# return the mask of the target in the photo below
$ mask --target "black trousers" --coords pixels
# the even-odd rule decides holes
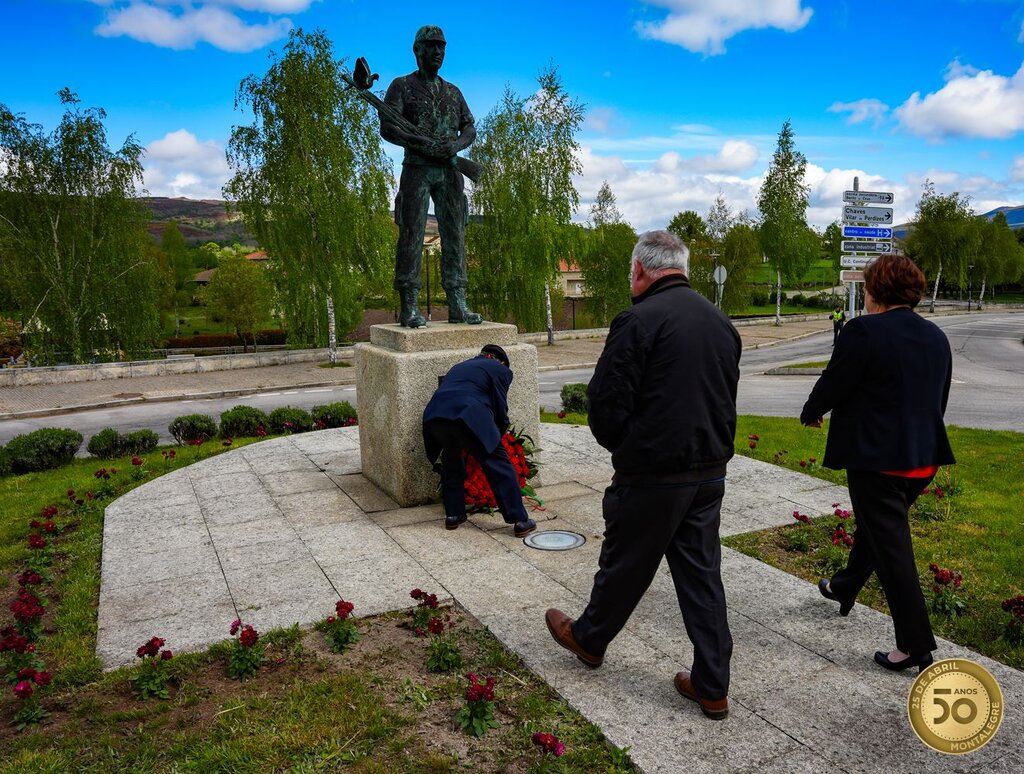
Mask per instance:
[[[832,347],[834,347],[837,342],[843,324],[834,322],[833,327],[834,334]]]
[[[653,580],[663,556],[668,561],[686,631],[695,649],[691,676],[695,688],[702,698],[719,699],[728,696],[729,667],[733,644],[728,625],[725,595],[721,577],[720,510],[724,489],[724,479],[686,486],[628,486],[612,484],[604,493],[603,508],[606,530],[589,605],[571,629],[576,640],[588,653],[600,656],[623,627]]]
[[[398,290],[419,288],[424,236],[430,200],[434,202],[441,244],[441,284],[446,291],[465,289],[467,285],[467,271],[464,247],[464,236],[466,220],[466,208],[463,175],[454,166],[419,166],[404,163],[400,180],[399,196],[396,202],[396,221],[399,226],[394,286]]]
[[[446,517],[460,518],[466,515],[464,483],[466,471],[461,451],[466,450],[478,460],[495,496],[496,501],[506,523],[512,524],[528,519],[523,502],[517,474],[502,444],[498,444],[494,451],[488,453],[473,433],[461,421],[436,419],[425,424],[424,429],[442,447],[441,462],[441,479],[442,501]]]
[[[895,631],[896,647],[903,652],[917,655],[937,648],[932,631],[914,557],[908,514],[908,510],[932,478],[906,478],[869,471],[848,470],[847,475],[852,507],[856,518],[855,542],[846,567],[830,580],[832,592],[841,600],[855,599],[873,571],[877,574],[890,609]]]

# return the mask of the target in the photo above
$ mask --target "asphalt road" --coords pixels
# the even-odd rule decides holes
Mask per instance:
[[[987,429],[1024,430],[1024,313],[939,317],[933,319],[948,335],[954,355],[953,383],[946,418],[950,424]],[[277,391],[220,399],[146,403],[41,418],[0,422],[0,444],[14,436],[46,425],[77,429],[86,439],[106,426],[128,431],[147,427],[156,431],[164,443],[172,440],[166,430],[172,418],[187,413],[205,413],[215,416],[237,404],[253,405],[266,411],[286,405],[309,409],[315,405],[343,400],[356,404],[356,388],[350,385],[291,391]],[[824,333],[807,339],[744,352],[741,361],[741,379],[738,392],[738,410],[745,414],[776,416],[797,416],[816,378],[812,376],[768,376],[765,371],[781,365],[827,359],[831,348],[832,333]],[[589,382],[593,369],[543,372],[539,373],[540,405],[550,410],[560,409],[560,387],[568,382]]]

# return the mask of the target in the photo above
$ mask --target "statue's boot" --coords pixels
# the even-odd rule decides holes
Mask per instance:
[[[412,328],[423,327],[427,325],[427,321],[421,314],[418,308],[418,289],[413,288],[399,290],[401,307],[399,321],[401,326]]]
[[[483,321],[482,315],[469,310],[466,303],[465,290],[461,288],[447,291],[448,305],[448,323],[464,323],[472,325],[479,324]]]

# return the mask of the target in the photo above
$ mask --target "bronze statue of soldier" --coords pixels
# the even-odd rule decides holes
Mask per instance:
[[[441,283],[448,297],[448,322],[475,324],[482,322],[482,316],[469,310],[466,303],[467,274],[464,245],[468,206],[464,191],[463,175],[456,163],[468,161],[455,155],[470,145],[476,137],[474,119],[460,90],[437,75],[444,59],[446,43],[442,29],[428,24],[416,32],[413,48],[418,68],[413,73],[395,79],[387,90],[384,103],[407,120],[398,123],[381,111],[381,137],[405,148],[399,191],[395,205],[395,219],[399,229],[394,285],[401,298],[400,325],[413,328],[427,325],[418,308],[419,279],[429,201],[433,199],[441,243]]]

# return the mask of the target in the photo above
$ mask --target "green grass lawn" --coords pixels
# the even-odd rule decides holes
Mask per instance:
[[[260,633],[270,658],[255,676],[241,683],[226,676],[229,642],[219,644],[202,653],[176,655],[170,662],[169,699],[137,700],[128,682],[141,666],[103,673],[95,651],[104,506],[144,481],[227,450],[218,439],[199,446],[167,447],[145,455],[145,465],[135,468],[127,457],[110,461],[83,459],[57,470],[0,479],[0,592],[6,606],[17,595],[18,579],[32,553],[27,544],[31,519],[43,519],[43,508],[58,504],[61,534],[52,540],[51,582],[32,587],[47,603],[37,652],[55,679],[37,695],[50,717],[45,723],[16,732],[12,720],[22,704],[0,672],[0,774],[35,772],[140,772],[333,771],[343,769],[365,772],[538,771],[542,757],[529,738],[534,730],[555,733],[566,745],[565,768],[571,771],[633,772],[628,753],[609,745],[598,728],[581,717],[470,616],[458,608],[448,609],[464,664],[450,673],[435,674],[426,669],[427,641],[405,627],[403,613],[356,620],[362,639],[343,656],[330,651],[322,633],[291,628]],[[495,716],[500,726],[478,740],[464,734],[453,721],[467,684],[463,674],[471,670],[497,679]],[[100,468],[118,470],[106,483],[93,474]],[[6,611],[0,614],[0,629],[12,623]],[[236,439],[231,449],[256,441]],[[0,653],[0,666],[6,666],[9,653]],[[327,599],[323,615],[333,612]],[[174,460],[161,454],[173,450]]]
[[[733,317],[770,316],[774,317],[776,310],[775,303],[769,305],[757,306],[749,306],[734,312],[729,316]],[[824,314],[830,310],[816,307],[806,307],[783,303],[780,314],[788,315]]]
[[[178,317],[181,321],[180,330],[177,335],[181,337],[210,334],[231,334],[235,332],[226,322],[215,322],[207,316],[207,311],[205,307],[193,307],[178,308]],[[168,316],[160,335],[163,339],[175,337],[175,323],[173,311]],[[257,330],[279,329],[279,320],[270,317],[257,326]]]
[[[804,369],[825,368],[828,364],[829,360],[825,360],[821,361],[812,361],[782,366],[783,368]]]

